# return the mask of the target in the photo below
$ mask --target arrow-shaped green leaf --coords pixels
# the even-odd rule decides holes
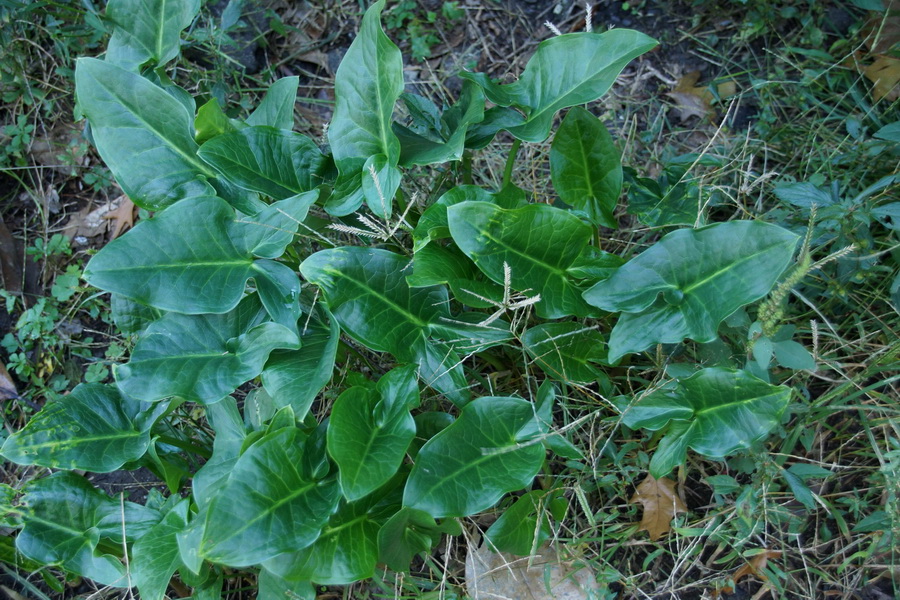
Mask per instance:
[[[270,205],[254,216],[239,215],[222,199],[215,197],[191,198],[178,203],[151,219],[143,221],[125,235],[107,244],[88,264],[84,276],[91,284],[105,290],[115,292],[156,308],[190,314],[227,312],[235,307],[244,293],[246,280],[255,274],[253,255],[268,258],[280,256],[316,197],[318,192],[313,191]]]
[[[189,315],[169,313],[149,326],[134,348],[129,362],[116,369],[116,379],[123,393],[139,400],[154,401],[173,396],[203,403],[214,403],[260,373],[270,352],[277,348],[298,348],[299,341],[295,333],[282,325],[264,321],[266,316],[256,295],[247,296],[232,312],[221,314]]]
[[[423,511],[434,517],[461,517],[477,513],[494,505],[505,493],[526,487],[535,477],[543,462],[545,453],[543,445],[530,439],[537,433],[545,432],[550,425],[539,418],[532,403],[512,397],[481,397],[465,406],[459,418],[424,445],[418,454],[404,492],[404,506]]]
[[[566,115],[554,137],[550,152],[551,178],[554,186],[562,201],[584,213],[592,224],[613,228],[619,227],[613,213],[621,191],[623,176],[620,154],[606,128],[600,120],[583,108],[573,107]]]
[[[497,283],[504,284],[506,264],[509,268],[511,287],[529,297],[540,295],[540,301],[535,304],[536,313],[543,318],[557,318],[569,315],[586,316],[595,312],[582,300],[581,291],[570,279],[567,269],[573,265],[591,238],[591,228],[569,212],[543,204],[533,204],[509,210],[490,203],[474,201],[452,205],[447,210],[450,233],[460,249],[474,261],[481,271]]]
[[[337,481],[333,478],[318,480],[305,468],[304,455],[307,450],[306,437],[295,427],[285,427],[272,432],[249,447],[236,462],[228,479],[216,494],[207,510],[200,553],[208,560],[236,567],[255,565],[283,553],[297,550],[313,543],[336,507],[340,496]]]
[[[623,312],[610,337],[609,361],[614,362],[626,354],[643,350],[655,343],[678,343],[688,338],[704,343],[714,340],[719,323],[739,308],[762,297],[770,291],[790,261],[799,236],[777,226],[757,221],[733,221],[696,229],[681,229],[668,234],[650,248],[620,268],[609,278],[595,285],[584,293],[584,298],[592,305],[611,312]]]
[[[579,33],[557,36],[541,42],[519,79],[510,84],[497,85],[484,73],[461,72],[459,76],[476,82],[483,88],[489,100],[500,106],[516,106],[528,115],[523,123],[507,128],[510,133],[524,141],[540,142],[548,137],[554,115],[562,108],[584,104],[595,100],[606,93],[624,67],[632,60],[656,46],[657,42],[644,34],[626,29],[616,29],[602,33]]]
[[[178,56],[181,44],[180,35],[183,30],[190,25],[200,8],[199,0],[112,0],[107,4],[106,17],[115,25],[106,52],[106,61],[133,71],[150,61],[156,66],[161,66]]]
[[[311,190],[323,182],[323,173],[328,162],[311,139],[298,133],[261,126],[244,129],[218,136],[204,144],[199,150],[199,156],[230,181],[244,189],[259,192],[276,199],[283,199]]]
[[[95,384],[81,384],[68,395],[47,404],[24,427],[7,438],[0,452],[6,459],[25,465],[33,464],[60,469],[81,469],[94,472],[110,472],[144,455],[150,443],[149,430],[156,418],[167,406],[160,404],[145,412],[140,402],[124,398],[114,386]]]
[[[709,458],[722,458],[739,449],[746,448],[766,435],[779,424],[783,412],[790,401],[791,388],[767,384],[744,371],[719,368],[708,368],[642,397],[622,414],[623,423],[633,429],[642,428],[658,430],[668,426],[667,433],[651,459],[650,472],[656,479],[665,476],[675,467],[683,462],[688,447]]]
[[[401,361],[420,364],[420,378],[458,404],[463,404],[468,400],[467,387],[458,356],[452,347],[429,340],[430,325],[449,317],[447,289],[440,286],[410,289],[404,275],[409,266],[409,259],[385,250],[356,247],[343,247],[316,252],[301,264],[300,269],[304,278],[320,287],[334,316],[346,333],[372,350],[391,353]]]
[[[348,389],[338,397],[332,409],[328,432],[328,452],[338,465],[340,483],[343,495],[349,501],[355,501],[375,490],[393,476],[401,464],[416,431],[414,420],[409,410],[419,404],[419,393],[414,366],[396,368],[382,377],[374,390],[359,386]]]
[[[205,179],[215,177],[216,173],[196,156],[198,147],[193,138],[193,117],[179,101],[162,89],[141,76],[106,62],[91,58],[78,58],[75,76],[78,101],[90,123],[92,135],[98,151],[122,188],[135,203],[150,210],[159,210],[183,198],[210,195],[214,192]]]

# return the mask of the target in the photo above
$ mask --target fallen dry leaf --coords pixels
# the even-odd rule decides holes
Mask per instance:
[[[701,117],[714,116],[715,112],[712,108],[712,103],[716,98],[708,86],[696,87],[700,75],[699,71],[693,71],[684,75],[678,82],[672,92],[666,94],[676,102],[675,110],[680,121],[684,121],[693,116]],[[718,84],[716,90],[719,97],[724,98],[734,95],[737,91],[736,82],[729,80]]]
[[[127,198],[124,194],[96,208],[89,205],[77,213],[71,216],[62,233],[70,239],[79,236],[89,238],[104,234],[110,227],[110,222],[114,217],[107,217],[118,209]]]
[[[0,284],[2,284],[2,288],[15,295],[21,294],[23,290],[23,281],[22,277],[23,269],[23,264],[22,257],[18,249],[15,241],[2,219],[0,217]]]
[[[763,582],[767,581],[767,576],[762,572],[770,558],[777,558],[781,556],[781,551],[765,550],[755,555],[746,563],[741,567],[736,570],[731,579],[736,584],[745,577],[752,575],[756,577]],[[730,586],[725,586],[720,591],[727,594],[732,594],[735,590]]]
[[[656,540],[671,530],[671,522],[677,513],[687,512],[687,507],[675,491],[675,482],[667,478],[656,479],[649,474],[637,487],[635,493],[630,500],[631,503],[641,503],[643,507],[643,515],[638,531],[646,530],[651,540]]]
[[[887,56],[877,56],[875,61],[871,65],[863,67],[862,71],[866,78],[873,82],[872,95],[873,99],[877,102],[883,99],[888,102],[893,102],[900,99],[900,59]]]
[[[134,224],[134,220],[136,207],[132,201],[127,196],[123,194],[113,202],[120,202],[116,208],[106,213],[102,218],[108,220],[114,220],[110,236],[110,240],[115,239],[123,232],[126,227],[130,229]]]
[[[589,567],[575,561],[562,559],[564,551],[546,543],[531,557],[521,557],[509,554],[491,552],[486,545],[476,548],[470,547],[467,553],[465,575],[468,594],[473,600],[497,600],[507,598],[519,600],[585,600],[596,597],[600,588],[596,580],[596,573]]]
[[[0,400],[7,400],[19,398],[15,384],[4,365],[0,362]]]

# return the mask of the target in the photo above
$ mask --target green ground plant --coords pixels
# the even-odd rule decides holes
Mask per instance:
[[[324,147],[293,131],[298,78],[278,79],[251,113],[239,119],[208,96],[194,97],[166,76],[200,3],[169,0],[161,13],[133,0],[112,0],[107,13],[143,16],[117,21],[104,59],[80,58],[75,74],[78,103],[98,152],[129,198],[154,215],[98,252],[84,270],[84,280],[110,294],[111,317],[131,348],[108,384],[102,372],[47,405],[3,444],[0,454],[19,465],[53,469],[19,487],[0,486],[2,525],[17,530],[16,549],[29,560],[113,587],[136,587],[144,600],[163,598],[174,575],[198,597],[216,598],[235,571],[255,577],[260,597],[315,598],[314,584],[345,584],[407,570],[447,535],[462,535],[462,519],[498,507],[499,518],[484,533],[492,549],[531,554],[578,510],[603,543],[592,561],[609,581],[629,580],[609,560],[636,528],[620,524],[621,506],[592,507],[587,494],[628,498],[625,486],[646,469],[654,479],[684,475],[700,461],[726,463],[731,473],[706,476],[716,510],[702,524],[674,520],[678,540],[716,542],[723,564],[754,556],[768,527],[783,528],[798,537],[808,524],[794,506],[772,503],[771,496],[789,497],[808,514],[824,505],[838,531],[820,530],[823,543],[850,532],[843,515],[853,513],[854,531],[874,533],[868,555],[879,556],[891,545],[897,505],[897,439],[891,438],[872,481],[890,495],[880,511],[843,496],[838,507],[814,484],[833,472],[788,455],[814,442],[803,429],[784,429],[793,415],[825,420],[838,397],[846,405],[891,377],[897,351],[881,353],[859,376],[807,402],[808,385],[794,385],[822,359],[785,307],[791,293],[806,293],[866,237],[853,223],[874,227],[873,240],[894,223],[881,192],[894,182],[823,189],[825,181],[780,184],[775,195],[789,206],[762,218],[708,210],[690,167],[723,163],[692,154],[673,159],[656,180],[629,171],[629,204],[622,208],[623,167],[617,145],[600,120],[582,106],[605,95],[625,65],[656,45],[651,38],[630,30],[565,34],[541,43],[516,83],[500,85],[481,73],[466,73],[458,99],[448,107],[404,91],[401,53],[382,30],[383,0],[369,8],[335,78],[335,110]],[[166,484],[141,504],[110,497],[81,475],[144,467]],[[514,182],[522,144],[546,150],[550,169],[540,202]],[[513,138],[503,176],[494,186],[476,185],[478,152],[505,135]],[[606,239],[617,226],[624,207],[653,231],[624,245]],[[54,330],[44,309],[30,313],[8,348]],[[573,431],[594,418],[608,436],[601,449],[587,449]],[[51,295],[59,304],[70,301],[80,270],[70,266]],[[66,252],[53,236],[32,249],[44,259]],[[785,592],[789,577],[772,565],[765,570],[773,590]],[[646,565],[671,550],[660,546],[642,558]],[[394,121],[399,102],[408,117]]]

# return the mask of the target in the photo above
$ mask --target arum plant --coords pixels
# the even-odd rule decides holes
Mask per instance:
[[[85,268],[85,280],[109,294],[117,328],[134,341],[127,363],[116,365],[114,385],[82,385],[44,408],[0,449],[7,460],[54,470],[19,489],[0,487],[4,526],[18,528],[16,546],[25,557],[110,586],[136,586],[144,600],[161,599],[174,575],[204,598],[217,596],[227,567],[254,572],[262,598],[313,597],[313,584],[344,584],[371,577],[379,569],[407,570],[414,556],[430,551],[443,535],[460,533],[460,519],[488,510],[510,493],[527,492],[489,533],[495,548],[523,553],[544,540],[565,494],[548,482],[547,448],[576,460],[582,455],[552,423],[557,392],[569,386],[620,395],[613,370],[659,345],[712,341],[723,319],[768,294],[790,263],[797,236],[763,221],[736,221],[670,232],[628,261],[599,248],[599,227],[616,228],[622,181],[621,157],[603,123],[582,106],[606,94],[625,65],[657,44],[642,33],[623,29],[560,35],[540,43],[516,83],[498,84],[482,73],[466,72],[459,98],[447,107],[404,91],[402,55],[380,26],[384,0],[370,6],[335,78],[335,105],[326,148],[292,130],[298,78],[276,80],[256,109],[243,119],[229,118],[214,100],[201,104],[166,76],[166,65],[179,54],[179,36],[199,11],[197,0],[110,0],[107,10],[116,29],[104,58],[80,58],[76,70],[76,94],[97,150],[131,200],[154,214],[99,251]],[[689,449],[717,457],[751,445],[777,425],[791,393],[734,368],[716,366],[623,403],[623,421],[628,427],[667,430],[650,467],[658,478],[683,463]],[[566,110],[550,147],[551,179],[560,201],[545,205],[508,181],[497,190],[435,178],[434,192],[417,199],[408,193],[411,166],[464,175],[473,155],[503,130],[520,142],[542,142],[550,136],[559,113]],[[166,485],[140,504],[108,496],[78,473],[150,468]],[[497,395],[488,382],[492,371],[511,367],[510,360],[525,360],[522,387]],[[331,221],[330,229],[312,224],[310,213]],[[408,117],[396,120],[401,100]],[[545,489],[533,489],[538,474]]]

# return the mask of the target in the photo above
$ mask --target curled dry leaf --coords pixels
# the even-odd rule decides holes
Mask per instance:
[[[781,556],[781,552],[772,550],[766,550],[755,555],[741,567],[737,569],[731,578],[735,585],[743,578],[752,575],[764,582],[768,580],[767,576],[762,572],[770,558],[777,558]],[[719,591],[729,594],[733,593],[735,589],[730,586],[726,586]]]
[[[118,197],[94,209],[89,206],[73,215],[63,230],[63,234],[71,239],[77,236],[89,238],[103,234],[112,227],[111,239],[115,239],[125,228],[133,225],[135,206],[127,196],[123,194]],[[112,226],[109,221],[113,221]]]
[[[656,540],[671,530],[671,521],[677,513],[688,511],[687,507],[676,492],[675,482],[667,478],[656,479],[649,474],[638,486],[630,501],[632,503],[641,503],[643,507],[643,515],[638,531],[647,531],[651,540]]]
[[[889,56],[878,56],[872,64],[862,68],[863,73],[866,78],[873,82],[872,93],[873,100],[878,101],[883,99],[887,102],[893,102],[900,98],[900,60]]]
[[[19,397],[17,391],[15,384],[4,365],[0,362],[0,400],[11,400]]]
[[[113,220],[112,229],[109,240],[116,239],[126,228],[130,229],[134,224],[134,219],[136,208],[135,204],[127,196],[123,194],[113,202],[118,201],[118,206],[104,215],[102,219]]]
[[[12,294],[21,294],[23,287],[23,277],[22,279],[23,265],[22,256],[12,235],[0,217],[0,283],[2,288]]]
[[[700,76],[700,71],[693,71],[681,77],[672,92],[666,94],[676,102],[675,110],[680,121],[685,121],[692,116],[703,117],[716,115],[711,105],[715,98],[708,86],[696,86]],[[723,98],[734,95],[737,90],[735,82],[730,80],[717,84],[716,90],[719,97]]]

